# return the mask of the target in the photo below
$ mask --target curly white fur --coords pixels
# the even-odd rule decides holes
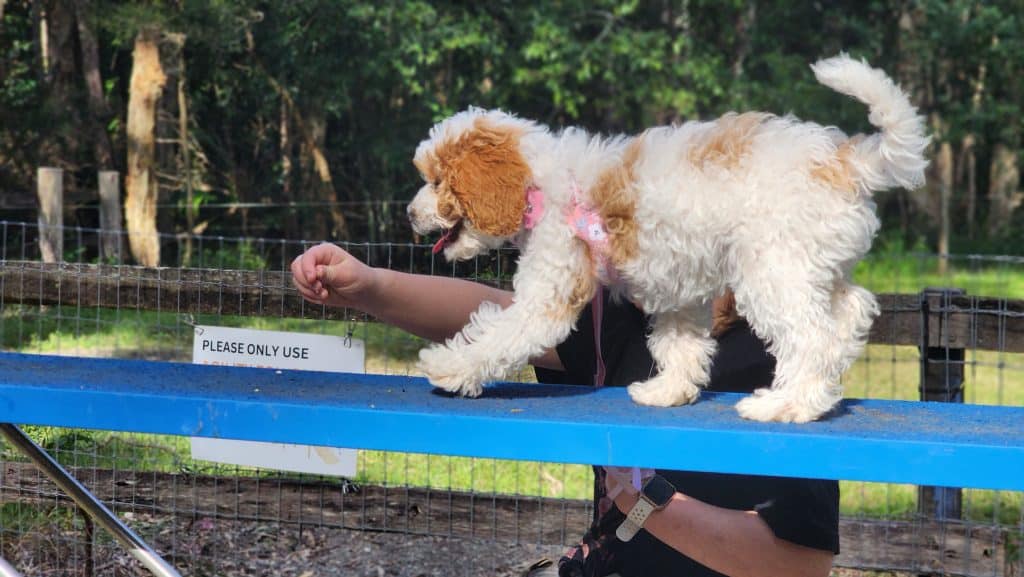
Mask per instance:
[[[469,109],[437,125],[417,151],[417,158],[471,129],[478,118],[515,130],[534,183],[546,193],[546,212],[536,227],[506,239],[482,235],[468,222],[459,238],[444,249],[447,258],[468,258],[513,239],[522,250],[514,285],[514,304],[503,310],[492,304],[482,306],[462,333],[446,343],[421,351],[420,366],[435,385],[470,396],[480,395],[482,383],[499,379],[565,339],[576,321],[570,303],[592,271],[585,246],[576,240],[563,215],[570,200],[570,174],[588,191],[602,174],[621,166],[628,146],[639,146],[628,182],[635,199],[636,256],[617,265],[621,284],[614,288],[655,318],[648,344],[661,372],[654,379],[629,386],[631,397],[641,404],[668,406],[693,402],[708,379],[708,368],[716,346],[705,323],[707,302],[727,288],[734,291],[738,308],[778,361],[774,382],[736,405],[742,417],[765,421],[807,422],[829,411],[841,398],[840,377],[860,353],[878,307],[872,293],[849,282],[851,268],[868,250],[879,225],[870,192],[897,186],[918,187],[924,180],[925,125],[903,93],[883,73],[844,55],[815,63],[813,70],[822,83],[865,102],[880,133],[852,140],[837,129],[787,117],[759,116],[742,136],[743,150],[726,150],[734,162],[695,163],[694,156],[734,115],[715,121],[654,128],[635,138],[601,138],[573,128],[554,134],[541,125],[500,112]],[[428,182],[409,205],[414,227],[423,234],[452,224],[438,220],[434,184]]]

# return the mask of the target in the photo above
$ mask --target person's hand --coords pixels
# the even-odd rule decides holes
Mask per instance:
[[[338,246],[330,243],[324,243],[311,248],[295,259],[291,265],[294,285],[305,299],[318,304],[363,309],[365,299],[373,293],[376,280],[376,270],[368,266]]]
[[[622,467],[605,466],[605,481],[606,496],[614,501],[616,505],[623,513],[627,513],[639,497],[639,492],[643,482],[655,474],[655,470],[648,468]]]

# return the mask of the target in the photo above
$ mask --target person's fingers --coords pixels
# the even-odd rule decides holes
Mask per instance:
[[[310,288],[304,287],[300,285],[296,284],[296,287],[301,296],[305,299],[314,302],[321,303],[323,299],[321,295],[316,291]]]
[[[295,258],[291,266],[294,285],[303,297],[314,302],[322,303],[329,295],[323,284],[318,278],[318,260],[330,257],[321,250],[314,251],[315,247]]]
[[[307,280],[302,268],[302,254],[293,260],[290,266],[292,277],[292,284],[300,290],[305,289],[307,290],[311,288],[310,284]]]
[[[326,260],[326,254],[323,245],[317,245],[306,251],[301,257],[301,266],[304,278],[311,287],[317,281],[316,266],[322,260]]]
[[[335,279],[334,266],[322,265],[316,265],[316,279],[320,282],[322,286],[333,286]]]

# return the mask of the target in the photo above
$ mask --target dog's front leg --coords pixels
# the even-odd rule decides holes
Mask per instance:
[[[481,395],[483,383],[501,379],[558,344],[568,336],[579,313],[592,297],[596,289],[595,282],[581,258],[572,258],[569,264],[555,262],[551,259],[525,254],[520,261],[513,304],[504,309],[495,303],[484,302],[460,333],[443,343],[420,350],[418,367],[434,385],[445,390],[473,397]]]

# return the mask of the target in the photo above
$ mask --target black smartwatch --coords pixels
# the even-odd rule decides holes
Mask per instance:
[[[630,541],[639,530],[652,512],[662,509],[667,505],[676,491],[675,487],[662,476],[656,474],[645,482],[640,492],[638,501],[627,514],[625,519],[616,530],[616,536],[623,542]]]

